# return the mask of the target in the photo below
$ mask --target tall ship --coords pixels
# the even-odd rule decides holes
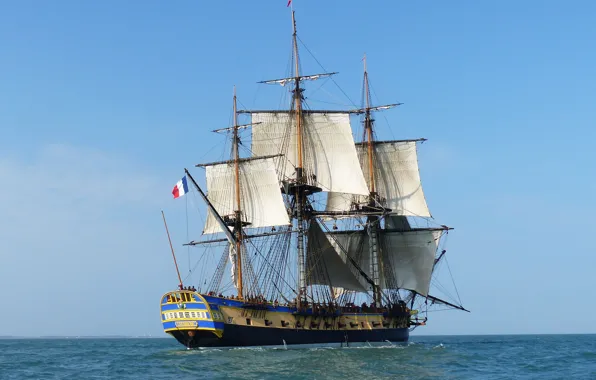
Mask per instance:
[[[184,175],[173,189],[174,199],[192,193],[206,205],[206,214],[201,241],[191,241],[185,245],[200,248],[214,260],[212,266],[199,262],[204,275],[198,284],[185,284],[178,271],[178,288],[168,292],[160,299],[162,329],[187,348],[217,347],[314,345],[344,346],[389,344],[408,341],[411,330],[427,323],[429,309],[437,307],[465,310],[459,301],[449,301],[430,294],[431,282],[437,269],[445,259],[444,238],[452,228],[433,222],[423,191],[418,166],[417,145],[426,139],[378,140],[373,114],[401,104],[372,105],[365,56],[364,63],[362,106],[343,110],[310,109],[305,97],[305,83],[331,77],[337,73],[303,74],[301,70],[296,21],[292,9],[292,49],[291,68],[287,77],[259,83],[280,85],[291,90],[286,109],[239,110],[234,88],[232,126],[213,131],[228,135],[230,155],[221,161],[196,165],[206,178],[206,192],[201,188],[189,170],[184,169]],[[354,139],[354,124],[362,129],[361,139]],[[248,119],[246,123],[239,123],[239,117]]]

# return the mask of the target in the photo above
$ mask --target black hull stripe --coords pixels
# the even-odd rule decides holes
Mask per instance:
[[[316,344],[362,342],[406,342],[409,338],[409,328],[376,329],[368,330],[321,330],[299,329],[286,329],[236,325],[226,324],[222,338],[217,338],[213,332],[202,330],[195,330],[193,336],[188,335],[188,330],[179,330],[170,332],[180,343],[189,348],[210,347],[230,347],[279,345]]]

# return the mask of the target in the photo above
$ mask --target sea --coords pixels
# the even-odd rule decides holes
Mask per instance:
[[[520,335],[492,336],[411,336],[411,341],[403,344],[390,344],[380,347],[307,348],[252,348],[187,350],[172,338],[106,338],[0,339],[0,379],[257,379],[499,379],[596,379],[596,335]]]

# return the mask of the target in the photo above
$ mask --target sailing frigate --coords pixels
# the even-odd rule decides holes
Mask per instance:
[[[220,257],[210,280],[197,289],[184,285],[179,274],[179,289],[165,294],[161,299],[161,317],[164,330],[188,348],[312,344],[352,345],[407,341],[411,329],[426,323],[425,312],[432,303],[463,310],[462,306],[432,296],[429,292],[433,272],[446,254],[440,246],[441,238],[451,229],[443,225],[435,227],[414,227],[411,220],[422,219],[428,223],[432,218],[422,189],[418,166],[417,144],[426,139],[376,141],[373,113],[400,105],[372,106],[370,96],[368,74],[364,58],[363,108],[344,110],[316,110],[307,108],[302,83],[330,76],[336,73],[301,75],[296,24],[292,11],[292,71],[287,78],[259,82],[292,86],[290,108],[285,110],[238,110],[235,89],[233,101],[233,126],[213,131],[231,134],[231,156],[229,160],[196,165],[205,169],[207,193],[202,190],[188,170],[173,191],[175,198],[194,188],[207,206],[207,216],[202,234],[210,239],[187,243],[192,246],[210,246],[220,250]],[[363,140],[355,143],[350,118],[359,114],[363,123]],[[252,133],[248,155],[241,155],[240,132],[249,129]],[[222,280],[230,267],[232,294],[227,294]],[[250,115],[250,123],[239,124],[238,115]]]

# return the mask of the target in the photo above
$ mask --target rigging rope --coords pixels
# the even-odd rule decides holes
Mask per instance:
[[[392,138],[392,139],[396,139],[396,138],[391,127],[391,125],[388,120],[388,119],[383,112],[382,115],[386,123]],[[374,88],[371,83],[370,78],[368,78],[369,87],[372,91],[377,101],[378,103],[379,101],[379,97],[378,97]]]
[[[461,301],[460,296],[454,281],[447,258],[446,257],[444,258],[447,265],[448,271],[449,269],[450,276],[452,280],[452,282],[454,286],[458,299],[458,303],[459,302],[461,306]]]
[[[186,224],[186,240],[188,243],[189,239],[189,227],[188,208],[188,198],[190,197],[185,197],[185,204]],[[190,266],[191,268],[190,251],[190,246],[187,246],[187,251],[189,275],[190,276],[192,272]]]
[[[324,72],[328,72],[327,71],[314,55],[299,37],[297,37],[301,44],[307,51],[321,68],[322,68]],[[348,100],[356,109],[357,107],[355,104],[342,88],[339,85],[331,75],[330,77],[333,82]]]

